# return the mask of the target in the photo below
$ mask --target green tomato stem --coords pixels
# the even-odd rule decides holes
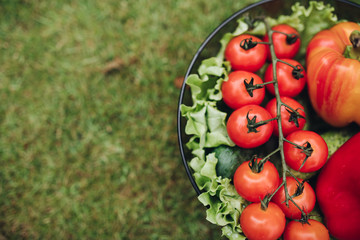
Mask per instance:
[[[290,195],[287,188],[287,180],[286,182],[287,173],[289,170],[286,163],[284,153],[284,142],[286,140],[283,134],[281,120],[281,106],[283,105],[287,106],[283,103],[282,103],[279,91],[276,66],[277,62],[282,62],[291,66],[295,69],[297,68],[285,61],[279,60],[276,56],[272,36],[274,32],[271,28],[269,24],[265,18],[264,21],[269,37],[269,45],[271,56],[272,65],[273,71],[273,77],[276,101],[277,101],[277,121],[279,134],[278,149],[274,151],[279,151],[281,157],[282,167],[282,182],[278,188],[274,192],[270,197],[274,196],[277,191],[282,187],[284,187],[285,197],[285,202],[286,206],[289,206],[289,201],[291,201],[301,212],[305,217],[306,213],[301,208],[293,199]],[[298,182],[298,180],[294,177]]]
[[[273,151],[262,159],[261,161],[264,162],[268,161],[272,155],[273,155],[280,151],[280,148],[277,148],[277,149]]]

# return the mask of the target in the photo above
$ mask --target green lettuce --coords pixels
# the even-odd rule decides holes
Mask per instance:
[[[206,211],[206,219],[210,222],[224,227],[224,232],[233,236],[233,239],[246,239],[241,233],[241,229],[239,223],[240,215],[247,203],[243,198],[239,196],[235,189],[234,185],[230,183],[230,179],[226,178],[222,178],[216,175],[216,165],[218,161],[214,153],[207,154],[207,156],[205,161],[198,158],[191,159],[190,165],[194,170],[198,170],[194,174],[195,181],[202,193],[198,197],[199,201],[208,208]]]

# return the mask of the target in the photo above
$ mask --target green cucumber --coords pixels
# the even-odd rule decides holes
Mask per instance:
[[[216,158],[218,159],[218,164],[217,162],[216,169],[217,175],[226,178],[232,179],[235,172],[238,166],[242,163],[251,159],[252,156],[256,153],[255,149],[245,149],[237,147],[231,147],[223,145],[222,145],[214,149]]]
[[[219,146],[214,149],[215,155],[218,160],[216,167],[216,171],[217,175],[226,178],[232,179],[235,172],[238,166],[242,163],[250,160],[255,154],[260,158],[264,157],[268,154],[275,149],[277,142],[276,138],[271,137],[268,142],[256,148],[247,149],[236,146],[232,147],[224,145]]]

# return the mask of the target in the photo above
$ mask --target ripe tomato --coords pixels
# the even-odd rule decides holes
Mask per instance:
[[[257,147],[263,144],[268,141],[271,136],[273,132],[274,125],[269,112],[261,106],[257,105],[246,105],[232,112],[227,122],[227,131],[230,138],[234,143],[240,147],[245,148],[252,148]],[[265,124],[258,124],[263,121],[270,121]]]
[[[306,173],[313,172],[318,170],[326,163],[328,156],[328,147],[326,143],[322,137],[318,134],[312,131],[300,130],[294,132],[287,136],[287,140],[305,148],[305,150],[299,148],[288,142],[284,142],[284,154],[286,163],[293,169],[297,171]],[[304,152],[308,150],[308,153]],[[304,164],[305,158],[306,160]]]
[[[275,54],[278,58],[294,58],[297,53],[299,50],[301,43],[297,30],[288,25],[284,24],[280,24],[273,27],[272,28],[273,31],[275,31],[272,35],[273,42],[274,46]],[[270,49],[269,46],[266,46],[268,59],[271,59]],[[268,42],[270,37],[266,34],[263,39],[263,41]]]
[[[247,239],[252,240],[275,240],[279,238],[282,234],[285,228],[286,220],[285,216],[281,209],[274,203],[270,202],[266,210],[261,209],[261,203],[253,203],[249,205],[245,208],[241,214],[240,219],[240,225]]]
[[[307,62],[308,80],[307,82],[309,95],[312,105],[317,113],[328,123],[334,126],[339,127],[345,126],[355,121],[360,126],[360,112],[358,108],[360,104],[360,99],[359,95],[360,89],[360,61],[343,56],[346,48],[351,46],[350,35],[354,30],[360,31],[360,25],[354,22],[341,22],[329,29],[317,33],[309,43],[307,49],[306,64]]]
[[[260,202],[267,194],[271,194],[276,190],[279,185],[280,181],[279,174],[276,168],[271,162],[267,161],[260,170],[260,172],[257,172],[258,163],[261,161],[261,157],[250,161],[246,161],[241,164],[237,169],[234,175],[233,180],[234,185],[236,190],[240,196],[249,201],[254,202]]]
[[[315,205],[316,200],[315,193],[313,189],[307,182],[303,182],[302,178],[297,180],[302,183],[303,187],[303,191],[300,191],[298,183],[293,177],[287,177],[286,179],[287,183],[287,187],[289,194],[293,199],[298,206],[306,213],[308,213],[312,211]],[[289,199],[289,207],[286,206],[285,197],[285,191],[283,185],[273,197],[272,201],[278,205],[284,212],[286,217],[293,219],[301,219],[301,212]]]
[[[295,97],[304,89],[306,82],[306,75],[305,71],[303,67],[300,63],[295,60],[291,59],[282,59],[280,60],[288,63],[292,65],[291,67],[287,64],[282,62],[277,62],[276,66],[277,80],[278,84],[279,92],[281,96]],[[264,82],[269,82],[273,81],[273,64],[271,63],[267,68],[265,72],[264,78]],[[275,89],[273,84],[266,84],[266,88],[271,94],[275,95]],[[292,66],[297,67],[294,70]]]
[[[292,108],[293,110],[285,106],[281,106],[281,118],[282,132],[284,137],[297,130],[301,130],[305,126],[306,120],[306,115],[303,107],[300,103],[293,99],[288,97],[281,97],[281,102]],[[277,117],[277,102],[276,98],[272,98],[267,104],[265,108],[266,108],[273,117]],[[274,135],[279,136],[278,124],[274,124]]]
[[[266,48],[264,44],[258,44],[254,47],[246,50],[240,46],[245,43],[245,39],[249,39],[251,38],[253,42],[261,42],[261,39],[251,35],[247,34],[242,34],[231,39],[225,49],[225,59],[230,62],[231,66],[233,70],[244,70],[252,72],[256,72],[263,66],[266,61]]]
[[[252,90],[248,87],[254,87],[254,85],[263,83],[262,79],[254,73],[240,70],[232,72],[228,75],[228,80],[223,82],[221,89],[224,102],[231,108],[236,109],[248,104],[254,104],[259,105],[263,101],[265,94],[265,88],[262,87],[254,90]]]
[[[283,237],[284,240],[305,240],[303,239],[310,240],[329,240],[330,238],[329,233],[327,229],[323,224],[318,221],[312,219],[308,219],[309,224],[305,223],[302,223],[298,221],[294,221],[294,220],[290,222],[286,225]]]

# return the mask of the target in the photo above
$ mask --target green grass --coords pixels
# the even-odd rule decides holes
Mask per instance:
[[[187,177],[179,155],[176,131],[176,115],[179,90],[174,85],[174,79],[185,74],[188,65],[200,44],[214,28],[235,11],[254,1],[161,0],[45,1],[11,0],[0,0],[0,215],[0,238],[13,239],[220,239],[220,229],[205,221],[205,208],[199,203]],[[118,72],[108,75],[103,74],[104,67],[116,57],[122,58],[123,66]]]

